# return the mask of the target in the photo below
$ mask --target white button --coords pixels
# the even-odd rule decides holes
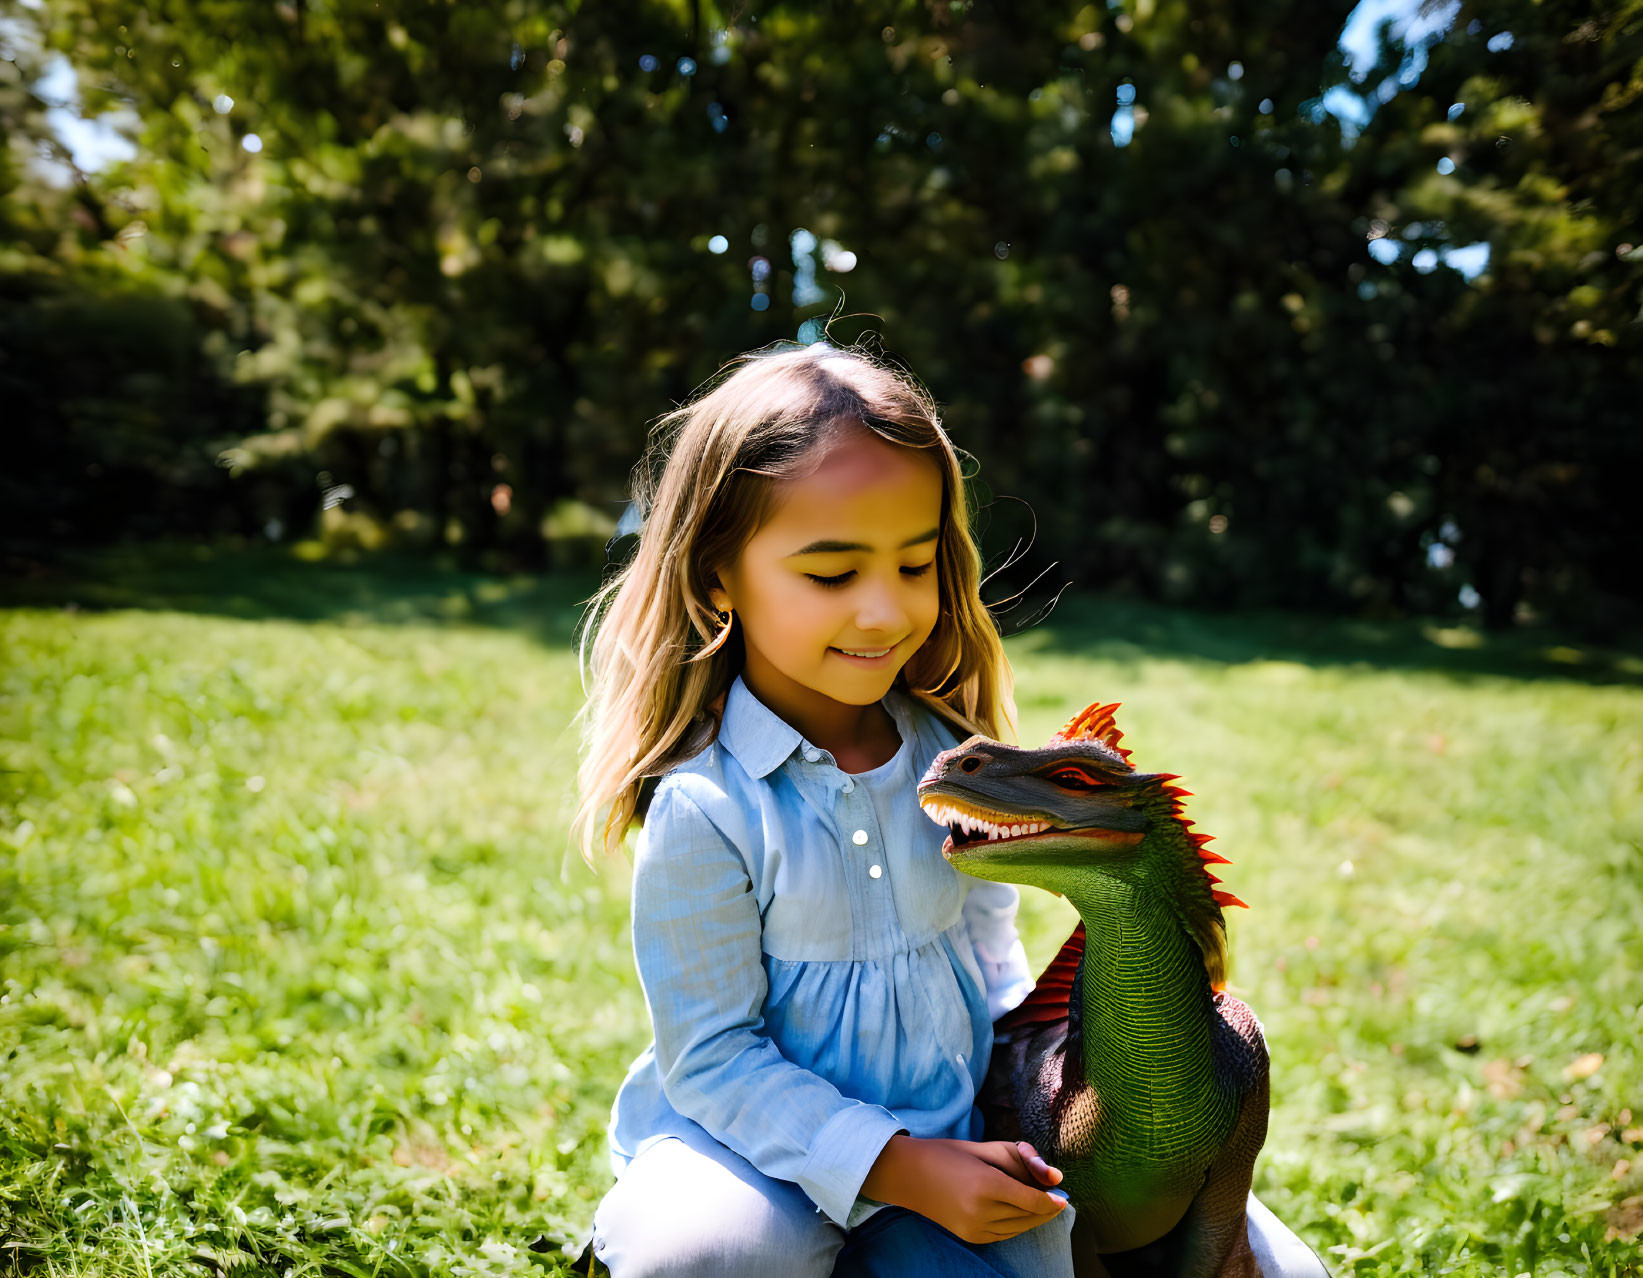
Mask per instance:
[[[868,833],[863,829],[858,829],[853,833],[852,838],[853,843],[858,846],[865,845],[868,841]]]
[[[958,1063],[964,1064],[966,1059],[964,1053],[957,1053],[956,1058]]]
[[[816,762],[820,759],[820,752],[813,748],[806,748],[803,753],[807,761]]]
[[[843,782],[841,788],[844,793],[849,793],[853,791],[855,783],[852,779],[846,778]]]
[[[877,880],[882,874],[882,867],[876,863],[869,867],[869,876]]]

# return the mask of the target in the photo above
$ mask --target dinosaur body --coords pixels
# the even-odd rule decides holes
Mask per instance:
[[[952,833],[943,850],[954,866],[977,877],[1040,886],[1066,896],[1083,920],[1025,1001],[998,1021],[990,1070],[979,1101],[989,1138],[1026,1139],[1065,1174],[1062,1186],[1077,1211],[1073,1236],[1075,1265],[1081,1277],[1111,1272],[1203,1276],[1259,1273],[1247,1241],[1245,1204],[1268,1119],[1267,1054],[1259,1025],[1249,1007],[1224,993],[1226,946],[1222,905],[1244,904],[1219,888],[1207,865],[1223,861],[1182,816],[1173,774],[1142,774],[1130,766],[1108,706],[1091,705],[1039,750],[1019,749],[976,736],[936,757],[919,786],[920,804]]]

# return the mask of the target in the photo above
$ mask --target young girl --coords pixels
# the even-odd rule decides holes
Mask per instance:
[[[635,556],[593,599],[583,643],[592,671],[574,833],[585,857],[619,848],[630,821],[643,815],[632,875],[633,951],[656,1037],[631,1065],[613,1106],[608,1139],[617,1182],[596,1209],[592,1248],[616,1278],[665,1273],[823,1278],[832,1273],[1070,1276],[1073,1209],[1055,1186],[1062,1176],[1024,1142],[984,1141],[975,1098],[989,1061],[993,1019],[1020,1001],[1033,984],[1015,928],[1016,888],[962,877],[939,854],[944,832],[916,807],[915,785],[934,755],[973,733],[1014,740],[1013,676],[979,592],[980,568],[956,454],[924,389],[874,357],[822,343],[745,354],[707,391],[667,416],[634,486],[645,521]]]

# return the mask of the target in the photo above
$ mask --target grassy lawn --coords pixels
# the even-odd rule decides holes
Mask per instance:
[[[602,1129],[627,1062],[650,1038],[628,946],[626,861],[592,874],[565,846],[580,691],[569,629],[593,579],[482,578],[401,566],[299,565],[276,555],[103,556],[66,577],[12,584],[0,637],[0,1274],[492,1274],[561,1272],[554,1244],[583,1237],[609,1177]],[[1223,877],[1254,908],[1232,913],[1233,988],[1261,1014],[1274,1059],[1273,1112],[1256,1191],[1341,1274],[1639,1274],[1643,1198],[1643,661],[1532,636],[1490,641],[1462,629],[1200,614],[1069,595],[1046,622],[1010,640],[1026,741],[1040,740],[1090,699],[1114,700],[1137,763],[1182,774],[1196,822],[1234,862]],[[1033,963],[1047,962],[1072,924],[1064,902],[1030,894],[1021,921]]]

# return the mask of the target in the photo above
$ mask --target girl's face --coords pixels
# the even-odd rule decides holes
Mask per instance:
[[[723,589],[712,592],[718,606],[735,608],[747,655],[745,677],[751,686],[790,708],[821,707],[818,697],[853,706],[868,706],[885,696],[897,674],[933,631],[939,610],[936,557],[942,500],[942,479],[935,462],[920,451],[891,444],[862,427],[836,442],[809,476],[776,483],[774,512],[720,577]]]

